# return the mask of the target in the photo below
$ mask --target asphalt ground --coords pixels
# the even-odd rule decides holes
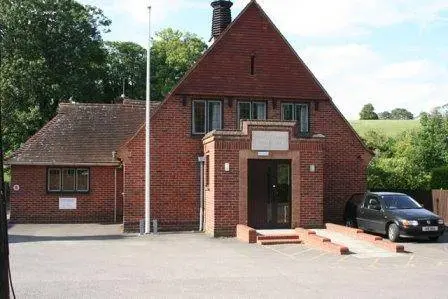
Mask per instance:
[[[407,240],[403,243],[408,253],[396,255],[359,258],[356,254],[339,256],[302,245],[286,245],[264,246],[242,243],[233,238],[214,239],[200,233],[172,233],[144,236],[121,234],[119,226],[87,225],[15,225],[10,228],[11,271],[17,298],[275,298],[448,298],[448,235],[444,235],[437,243],[421,240]]]

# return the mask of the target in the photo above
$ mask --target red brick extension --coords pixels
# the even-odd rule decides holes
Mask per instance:
[[[114,171],[115,167],[90,167],[90,175],[92,179],[90,183],[91,192],[84,194],[70,194],[48,193],[46,189],[46,178],[47,166],[23,166],[15,165],[12,169],[12,177],[11,186],[18,185],[21,190],[11,192],[11,221],[21,223],[114,223]],[[122,217],[122,170],[117,170],[117,221],[121,223]],[[59,197],[77,197],[77,210],[59,210]]]

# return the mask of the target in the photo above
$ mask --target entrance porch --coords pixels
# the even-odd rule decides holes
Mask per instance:
[[[296,122],[260,121],[243,121],[241,131],[214,131],[206,135],[203,140],[205,158],[204,181],[204,216],[206,233],[215,236],[235,236],[237,223],[260,229],[307,227],[323,227],[324,161],[325,138],[321,135],[308,138],[299,138],[295,136]]]

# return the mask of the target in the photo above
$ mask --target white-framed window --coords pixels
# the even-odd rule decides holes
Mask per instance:
[[[265,120],[267,116],[267,107],[266,102],[262,101],[240,101],[238,102],[237,111],[237,117],[238,123],[239,125],[241,120]]]
[[[90,181],[90,170],[87,168],[52,168],[47,169],[47,192],[88,192],[90,187],[89,185]]]
[[[193,100],[192,111],[192,134],[204,134],[211,131],[216,130],[222,129],[222,102],[218,100]]]
[[[293,121],[297,121],[299,126],[299,134],[303,135],[307,135],[309,132],[309,105],[306,103],[282,103],[282,120]]]

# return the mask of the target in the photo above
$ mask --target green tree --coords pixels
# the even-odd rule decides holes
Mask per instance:
[[[409,111],[403,108],[395,108],[397,109],[393,109],[390,113],[391,117],[391,119],[400,120],[410,120],[414,119],[414,115]]]
[[[5,138],[7,150],[16,149],[27,137],[32,134],[54,115],[59,102],[71,98],[76,101],[89,101],[101,99],[101,87],[99,83],[102,79],[103,65],[106,57],[106,53],[102,45],[101,33],[108,30],[110,22],[99,9],[89,6],[82,5],[72,0],[30,0],[24,1],[0,0],[0,23],[5,27],[5,36],[0,46],[2,54],[2,67],[0,73],[0,95],[3,100]]]
[[[429,189],[430,175],[421,164],[415,163],[416,157],[412,147],[416,137],[416,133],[412,132],[406,132],[396,138],[390,140],[386,143],[382,143],[384,151],[376,151],[376,154],[368,168],[368,187],[374,189],[414,189]]]
[[[374,120],[378,119],[378,115],[375,113],[373,105],[371,103],[367,103],[369,104],[364,105],[360,113],[360,119],[363,120]]]
[[[156,34],[151,51],[151,61],[152,65],[151,70],[151,95],[154,100],[162,100],[166,95],[179,81],[183,76],[205,51],[207,47],[204,41],[197,36],[197,35],[168,28],[161,31]]]
[[[106,42],[105,47],[107,51],[107,56],[105,65],[104,65],[103,96],[105,100],[117,98],[119,96],[123,93],[128,97],[136,99],[144,99],[146,92],[146,49],[137,44],[130,42]]]
[[[385,111],[380,113],[379,112],[378,117],[379,119],[383,119],[387,120],[388,119],[392,119],[392,116],[390,112],[389,111]]]
[[[410,148],[414,163],[421,165],[426,172],[430,172],[432,169],[443,166],[448,165],[448,118],[446,114],[436,113],[431,115],[423,115],[420,120],[421,128],[417,133]]]

